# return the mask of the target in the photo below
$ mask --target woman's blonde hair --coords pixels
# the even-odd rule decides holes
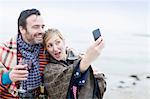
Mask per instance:
[[[43,42],[43,43],[46,48],[46,43],[52,36],[56,35],[60,37],[60,39],[64,40],[64,39],[62,35],[58,29],[51,28],[51,29],[46,30],[44,35]]]

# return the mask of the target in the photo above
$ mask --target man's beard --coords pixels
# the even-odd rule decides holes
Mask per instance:
[[[43,38],[39,39],[36,39],[35,37],[34,42],[36,44],[42,44],[43,42]]]

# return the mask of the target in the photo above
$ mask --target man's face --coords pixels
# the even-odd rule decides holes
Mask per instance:
[[[26,28],[22,28],[21,32],[22,34],[22,36],[25,41],[26,42],[30,44],[38,44],[43,42],[44,28],[45,25],[44,25],[42,17],[38,15],[33,15],[29,16],[26,20]]]

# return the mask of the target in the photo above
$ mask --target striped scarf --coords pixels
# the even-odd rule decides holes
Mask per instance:
[[[27,90],[31,90],[36,88],[40,86],[41,82],[41,78],[39,69],[40,65],[39,67],[39,61],[38,56],[40,51],[41,45],[39,44],[34,45],[30,45],[23,41],[23,40],[20,34],[19,33],[17,40],[17,47],[19,52],[21,53],[22,57],[23,58],[27,60],[31,60],[32,62],[32,67],[29,71],[28,79],[24,81],[23,82],[23,89]]]

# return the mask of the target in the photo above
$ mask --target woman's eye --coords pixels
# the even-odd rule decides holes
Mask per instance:
[[[59,41],[57,41],[56,44],[57,45],[61,42]]]
[[[49,48],[53,46],[52,44],[48,44],[47,47]]]

